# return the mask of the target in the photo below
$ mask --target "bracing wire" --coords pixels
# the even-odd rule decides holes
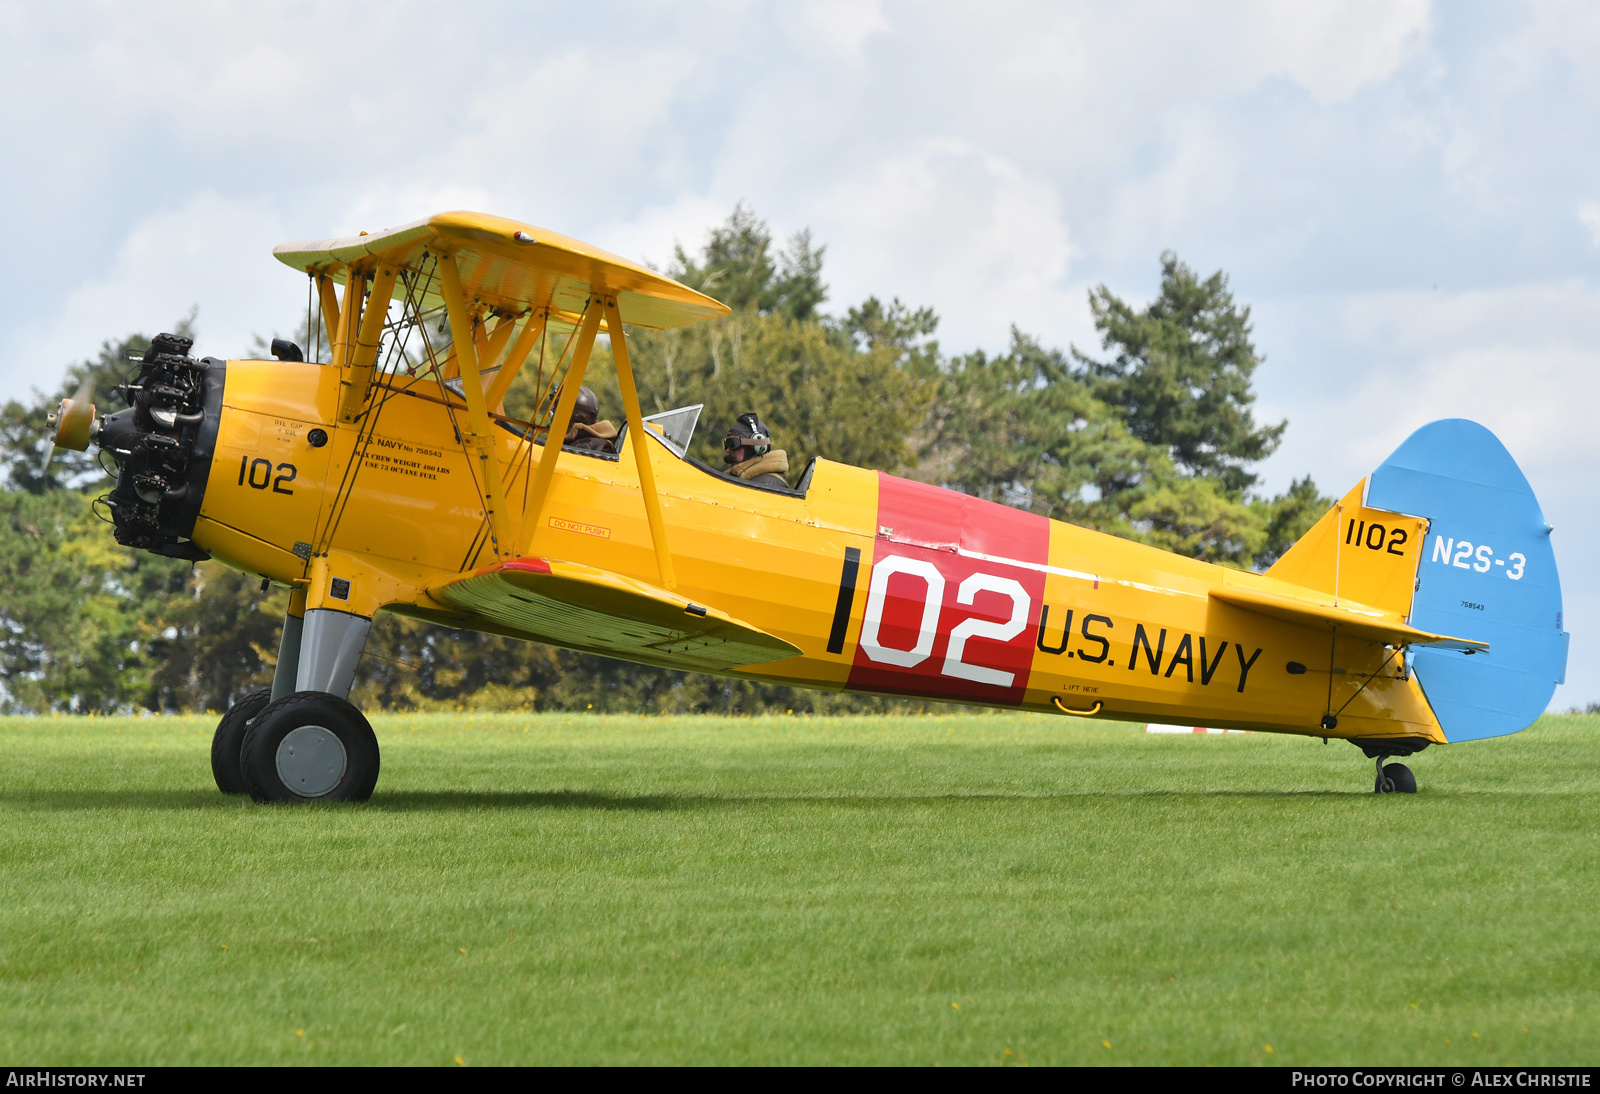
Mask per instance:
[[[1341,706],[1337,711],[1332,713],[1336,719],[1366,688],[1388,665],[1400,648],[1396,647],[1391,649],[1388,655],[1378,669],[1368,676],[1357,689]],[[1330,690],[1332,674],[1330,671]]]
[[[357,440],[335,496],[335,505],[326,528],[319,537],[319,542],[325,546],[329,543],[342,518],[352,496],[355,479],[373,438],[381,411],[397,391],[392,385],[385,383],[383,395],[374,406],[368,406],[357,419],[358,429]],[[402,283],[406,285],[408,306],[411,302],[412,287],[410,279],[402,277]],[[422,292],[426,293],[428,285],[424,285]],[[391,352],[395,342],[391,338]],[[431,285],[432,272],[427,283]]]

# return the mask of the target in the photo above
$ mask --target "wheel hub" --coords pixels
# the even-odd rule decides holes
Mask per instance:
[[[348,758],[344,745],[333,732],[319,725],[303,725],[287,733],[276,750],[276,769],[283,784],[297,795],[310,798],[321,797],[333,791],[342,781],[346,773]]]

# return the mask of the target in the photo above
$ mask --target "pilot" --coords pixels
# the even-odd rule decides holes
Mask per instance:
[[[789,469],[786,451],[772,449],[770,432],[755,412],[748,412],[740,415],[728,431],[724,441],[725,453],[724,459],[730,474],[754,485],[788,488],[788,482],[782,477]]]
[[[619,432],[610,420],[597,421],[599,408],[596,394],[589,388],[583,385],[578,393],[572,414],[571,423],[564,439],[565,446],[586,450],[609,453],[613,451],[613,442]]]

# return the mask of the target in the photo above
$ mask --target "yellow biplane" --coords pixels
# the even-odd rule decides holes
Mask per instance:
[[[1415,790],[1412,773],[1385,760],[1436,744],[1516,732],[1539,716],[1564,672],[1567,645],[1550,530],[1521,471],[1492,434],[1469,421],[1438,421],[1417,431],[1264,575],[1223,568],[917,482],[817,458],[791,487],[744,482],[688,457],[699,407],[642,416],[624,328],[665,329],[726,315],[726,306],[637,264],[541,228],[476,213],[447,213],[377,234],[276,247],[277,258],[309,276],[331,343],[331,364],[304,362],[298,345],[276,343],[277,361],[194,359],[187,339],[159,336],[122,392],[129,408],[98,417],[86,394],[61,404],[54,443],[111,452],[120,472],[108,500],[119,542],[180,558],[211,558],[293,589],[272,688],[240,700],[217,726],[212,756],[218,787],[263,801],[366,800],[379,777],[379,745],[365,717],[346,700],[373,617],[379,610],[656,665],[820,688],[866,691],[1096,718],[1204,725],[1351,739],[1377,764],[1376,790]],[[609,338],[627,423],[607,451],[563,446],[594,343],[603,330]],[[502,404],[514,378],[532,369],[543,400],[534,421],[508,418]],[[441,350],[428,335],[444,318],[452,337]]]

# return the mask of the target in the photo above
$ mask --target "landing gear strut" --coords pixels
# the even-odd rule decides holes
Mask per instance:
[[[1396,756],[1410,756],[1426,748],[1431,742],[1421,738],[1390,738],[1386,739],[1352,739],[1351,743],[1362,749],[1366,756],[1375,761],[1376,773],[1374,792],[1378,794],[1391,793],[1417,793],[1416,777],[1406,765],[1398,763],[1384,764],[1386,759]]]

